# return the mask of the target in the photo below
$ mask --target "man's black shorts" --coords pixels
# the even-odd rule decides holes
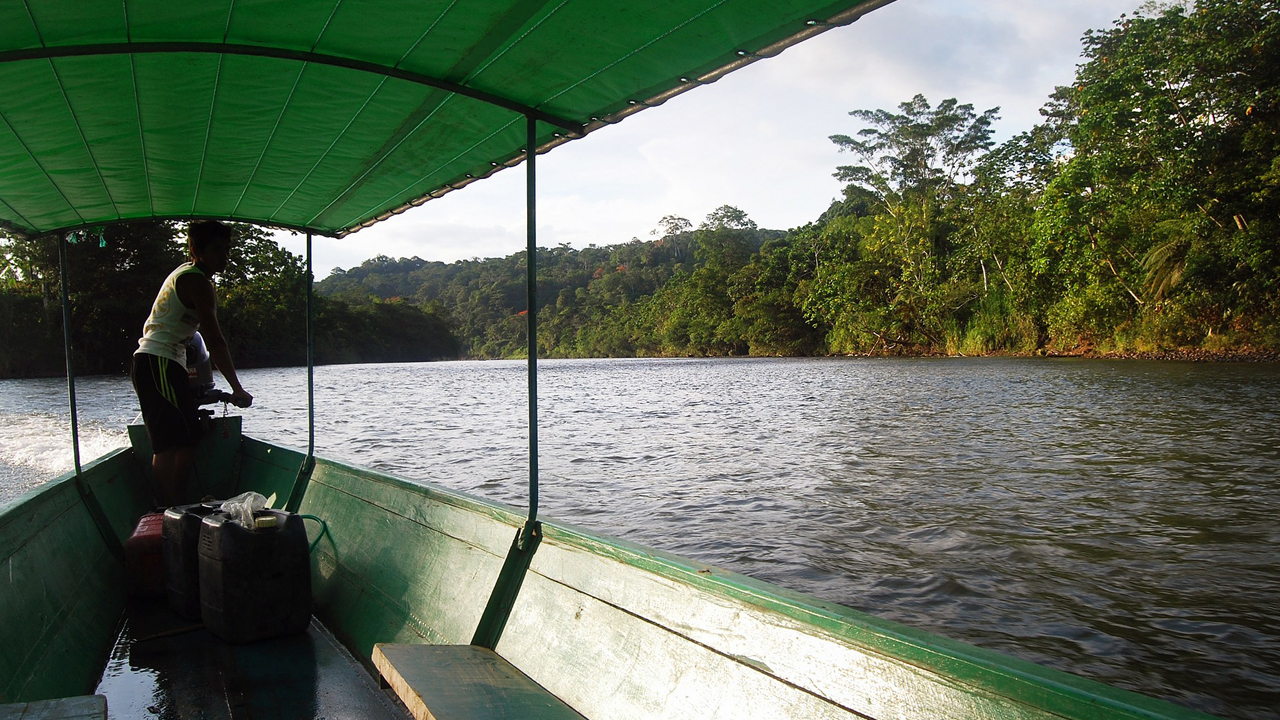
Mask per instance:
[[[135,354],[133,358],[132,381],[139,400],[145,426],[149,436],[153,454],[169,450],[197,446],[201,435],[197,404],[188,383],[188,373],[182,364],[170,359],[148,354]]]

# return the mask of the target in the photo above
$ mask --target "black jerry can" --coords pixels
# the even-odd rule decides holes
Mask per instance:
[[[164,512],[163,531],[164,582],[170,608],[180,616],[193,620],[201,620],[199,584],[199,556],[198,552],[201,524],[203,518],[219,510],[221,503],[200,503],[169,508]]]
[[[311,616],[311,586],[309,550],[303,519],[297,514],[267,509],[254,514],[256,528],[250,529],[233,522],[230,515],[218,511],[203,518],[200,531],[199,562],[201,616],[206,629],[229,643],[249,643],[269,638],[305,632]]]

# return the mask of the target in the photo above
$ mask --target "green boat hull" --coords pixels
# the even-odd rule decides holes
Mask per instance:
[[[496,653],[587,718],[930,718],[1207,718],[1211,716],[916,630],[687,559],[553,522],[548,521],[495,646]],[[324,519],[328,533],[311,526],[314,615],[369,669],[375,643],[471,644],[524,517],[518,509],[320,458],[309,478],[299,472],[306,457],[298,452],[241,436],[237,417],[222,432],[212,433],[201,450],[198,483],[218,498],[253,489],[282,505],[295,491],[301,498],[299,511]],[[144,434],[133,430],[134,447],[118,450],[15,501],[0,511],[0,547],[8,580],[0,591],[1,625],[0,704],[90,694],[100,679],[125,609],[124,572],[118,551],[139,515],[149,510],[149,453]]]

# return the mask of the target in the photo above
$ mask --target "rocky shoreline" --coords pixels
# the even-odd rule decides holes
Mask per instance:
[[[996,352],[975,355],[947,353],[942,351],[913,351],[903,348],[897,348],[892,352],[863,353],[848,355],[854,357],[983,357],[1070,358],[1086,359],[1241,363],[1280,362],[1280,350],[1264,349],[1249,347],[1220,350],[1212,350],[1195,348],[1179,349],[1165,349],[1153,351],[1115,351],[1101,350],[1091,346],[1079,346],[1068,350],[1042,348],[1030,353]]]
[[[1198,349],[1148,351],[1141,352],[1133,351],[1101,352],[1091,349],[1056,353],[1051,351],[1043,354],[1047,357],[1073,357],[1103,359],[1179,361],[1200,362],[1280,362],[1280,351],[1254,349],[1245,349],[1217,351]]]

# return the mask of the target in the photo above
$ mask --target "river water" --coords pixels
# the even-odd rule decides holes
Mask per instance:
[[[541,515],[675,552],[927,630],[1227,717],[1280,719],[1280,365],[1017,359],[544,360],[540,365]],[[316,445],[321,455],[523,506],[527,483],[526,378],[522,361],[320,367],[316,371]],[[64,381],[0,381],[0,504],[71,467]],[[244,412],[246,433],[293,447],[306,447],[305,370],[294,368],[242,371],[256,405]],[[126,377],[90,377],[77,380],[84,458],[124,444],[123,426],[138,414]]]

